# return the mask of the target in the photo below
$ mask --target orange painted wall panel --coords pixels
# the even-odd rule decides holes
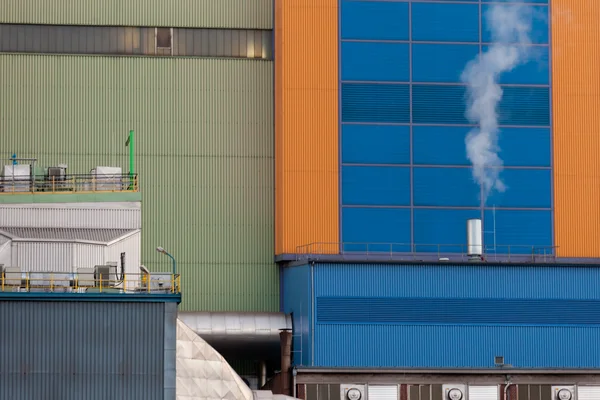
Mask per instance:
[[[297,247],[315,242],[335,243],[339,241],[338,142],[338,13],[337,0],[275,0],[275,110],[276,216],[276,254],[297,253]],[[338,253],[337,245],[326,245],[320,252]]]
[[[553,138],[555,216],[555,240],[559,257],[600,257],[600,21],[600,0],[551,0],[552,30]]]

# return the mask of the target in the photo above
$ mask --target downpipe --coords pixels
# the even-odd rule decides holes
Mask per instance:
[[[507,375],[506,378],[504,392],[504,400],[510,400],[510,395],[508,391],[509,387],[512,385],[511,378],[511,377]]]

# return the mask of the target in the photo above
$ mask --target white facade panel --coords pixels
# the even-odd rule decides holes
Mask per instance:
[[[0,265],[5,265],[3,266],[8,267],[12,266],[12,256],[11,258],[12,248],[10,240],[5,242],[1,244],[0,245]]]
[[[499,390],[498,386],[469,386],[468,391],[468,400],[499,400]]]
[[[578,389],[578,399],[576,400],[596,400],[600,399],[600,386],[579,386]]]
[[[135,229],[141,229],[141,202],[131,202],[129,203],[92,203],[34,204],[10,204],[0,205],[0,227],[78,228]]]
[[[73,255],[73,266],[76,268],[92,268],[97,265],[102,265],[104,261],[105,246],[101,245],[89,244],[76,243],[72,245],[74,250]]]
[[[118,262],[120,266],[120,256],[122,252],[126,253],[125,258],[125,273],[130,274],[139,274],[140,272],[139,267],[141,263],[141,232],[137,232],[132,235],[116,242],[110,245],[105,248],[105,262]]]
[[[24,272],[73,272],[73,244],[66,242],[13,242],[13,267],[19,267]]]
[[[370,400],[399,400],[399,390],[398,385],[369,385],[367,390],[368,394],[367,398]]]

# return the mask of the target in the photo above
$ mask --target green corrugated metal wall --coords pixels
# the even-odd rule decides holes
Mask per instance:
[[[273,19],[272,0],[173,0],[167,1],[127,0],[3,0],[0,3],[0,23],[60,24],[73,25],[165,26],[170,27],[235,28],[272,29]]]
[[[9,157],[13,151],[20,157],[37,157],[42,165],[69,164],[70,172],[87,172],[96,165],[118,165],[127,170],[127,150],[124,145],[129,128],[136,131],[136,167],[141,176],[143,199],[143,262],[150,270],[170,270],[169,259],[153,250],[160,244],[176,257],[183,281],[183,310],[278,311],[278,271],[273,262],[274,223],[273,206],[273,63],[268,61],[185,58],[14,55],[0,55],[0,113],[1,157]]]

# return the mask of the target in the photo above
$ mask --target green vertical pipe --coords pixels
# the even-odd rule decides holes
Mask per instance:
[[[129,134],[129,141],[128,139],[129,145],[129,156],[130,160],[129,161],[130,165],[129,168],[130,176],[133,177],[134,173],[134,131],[130,129]]]

